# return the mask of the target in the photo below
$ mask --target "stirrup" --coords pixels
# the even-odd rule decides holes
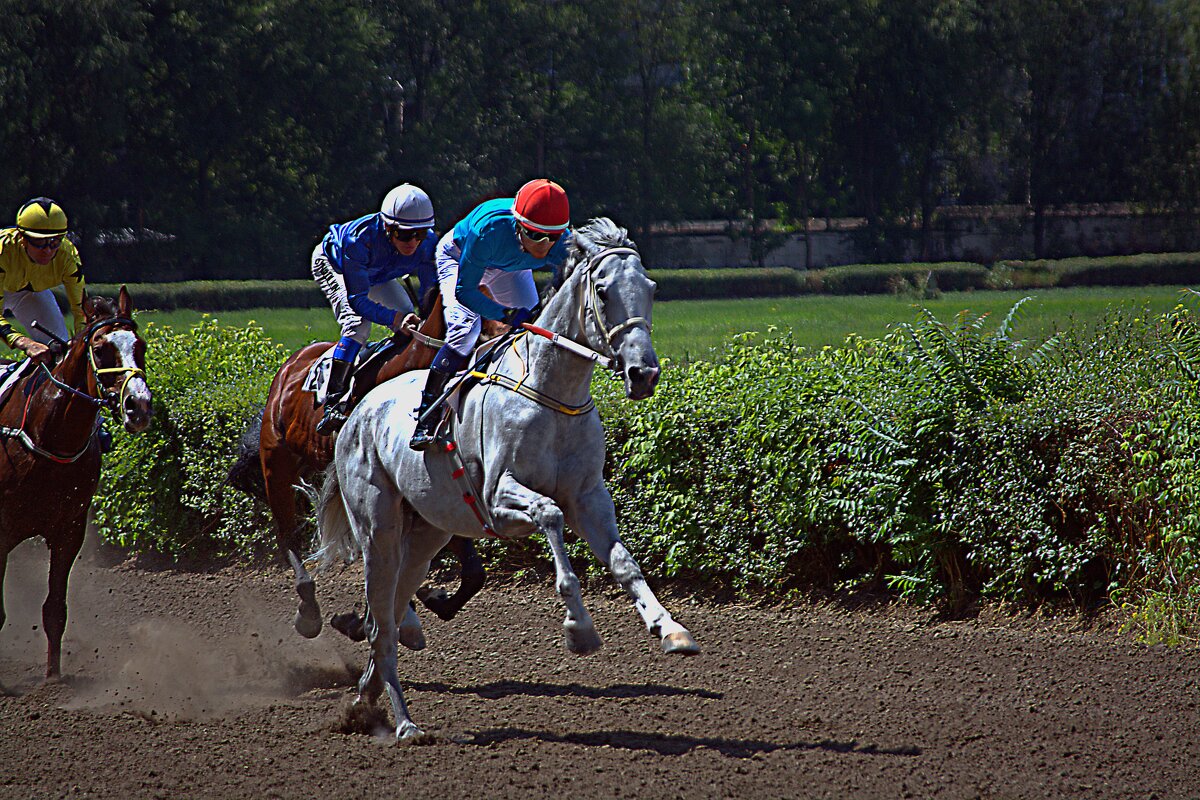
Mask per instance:
[[[422,451],[426,450],[438,441],[434,430],[426,430],[416,429],[409,441],[409,447],[413,450],[418,451]]]
[[[332,403],[326,406],[323,417],[316,425],[316,430],[319,434],[328,436],[338,432],[345,423],[348,415],[344,411],[339,403]]]

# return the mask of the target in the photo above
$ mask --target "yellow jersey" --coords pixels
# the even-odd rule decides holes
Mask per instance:
[[[0,230],[0,287],[4,292],[27,291],[40,291],[62,285],[66,294],[74,319],[75,331],[82,330],[84,321],[82,305],[84,290],[84,279],[80,257],[74,244],[65,237],[51,261],[45,265],[38,264],[29,257],[21,240],[20,231],[14,227]],[[10,334],[11,330],[2,332],[10,342],[17,334]],[[9,326],[0,322],[5,329]]]

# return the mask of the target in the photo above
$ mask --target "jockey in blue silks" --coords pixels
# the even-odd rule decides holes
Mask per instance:
[[[408,183],[391,189],[383,201],[381,211],[345,223],[333,225],[313,251],[311,265],[314,278],[330,302],[341,329],[341,337],[334,349],[323,417],[316,427],[318,432],[329,436],[340,428],[348,413],[348,398],[344,398],[352,365],[361,347],[367,341],[373,322],[399,332],[414,310],[407,293],[397,279],[415,273],[419,278],[421,297],[436,284],[434,216],[433,204],[425,191]]]
[[[443,303],[447,331],[445,343],[434,357],[417,413],[419,418],[437,402],[450,378],[464,368],[482,327],[481,317],[501,321],[514,327],[533,319],[539,296],[531,270],[559,266],[565,261],[569,239],[569,202],[563,187],[547,179],[536,179],[525,184],[514,197],[487,201],[477,206],[438,242],[436,253],[437,275]],[[439,415],[433,413],[419,420],[409,444],[415,450],[423,450],[432,445]],[[480,290],[487,286],[491,299]]]

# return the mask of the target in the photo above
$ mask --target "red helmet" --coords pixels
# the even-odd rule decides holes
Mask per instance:
[[[527,183],[517,192],[512,208],[512,214],[518,222],[531,229],[547,233],[552,233],[565,230],[569,225],[569,205],[566,191],[558,184],[544,178],[533,180]]]

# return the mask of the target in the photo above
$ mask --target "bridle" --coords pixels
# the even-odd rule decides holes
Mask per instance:
[[[90,345],[91,338],[99,329],[117,324],[125,324],[133,334],[137,334],[137,323],[130,318],[118,316],[93,322],[86,334],[89,364],[97,390],[96,402],[108,408],[116,415],[128,397],[128,385],[133,378],[146,376],[144,370],[135,366],[121,366],[102,368],[96,363],[94,350]],[[124,374],[124,379],[120,381],[119,388],[109,389],[101,382],[101,375]]]
[[[144,376],[144,370],[138,367],[122,366],[107,368],[98,367],[90,342],[92,337],[98,330],[117,324],[127,325],[135,334],[138,326],[131,318],[118,316],[93,322],[85,333],[83,346],[87,348],[89,369],[97,391],[96,395],[82,391],[65,383],[54,375],[44,363],[38,365],[51,383],[64,392],[80,398],[93,405],[97,410],[103,407],[111,410],[115,418],[126,398],[129,382],[135,377]],[[89,448],[99,424],[98,420],[82,449],[71,455],[65,456],[51,452],[37,445],[24,429],[35,392],[29,392],[21,422],[18,428],[0,427],[0,438],[16,438],[26,449],[35,454],[59,463],[72,463],[78,460]],[[113,373],[125,373],[125,379],[121,381],[119,389],[108,389],[101,381],[100,376]]]
[[[648,334],[651,330],[651,324],[646,318],[639,316],[631,317],[611,328],[606,326],[601,300],[596,289],[593,273],[607,257],[617,255],[635,255],[640,257],[640,253],[634,248],[626,246],[612,246],[588,255],[586,259],[587,263],[583,270],[583,278],[580,282],[579,321],[581,332],[586,332],[586,317],[589,310],[608,350],[608,366],[619,376],[621,372],[621,366],[614,342],[617,336],[624,331],[637,327],[644,328]]]

